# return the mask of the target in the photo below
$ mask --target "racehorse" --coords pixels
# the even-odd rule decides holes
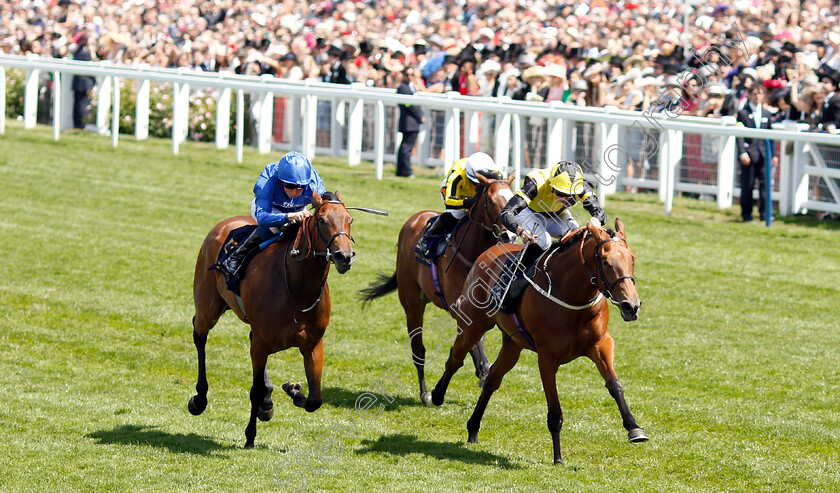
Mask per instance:
[[[250,350],[253,372],[253,383],[250,391],[251,411],[246,431],[246,448],[253,447],[256,434],[256,417],[265,422],[273,417],[272,384],[266,371],[267,355],[297,346],[303,356],[309,396],[302,392],[300,384],[288,382],[282,386],[297,407],[313,412],[321,406],[321,376],[323,361],[322,337],[329,323],[331,306],[327,279],[332,262],[341,275],[349,270],[355,257],[350,232],[351,216],[339,195],[327,191],[323,196],[313,193],[314,212],[299,226],[296,243],[285,239],[272,243],[242,268],[246,271],[240,283],[241,305],[226,287],[224,276],[217,270],[208,270],[216,263],[218,254],[231,230],[256,222],[250,216],[237,216],[222,221],[212,228],[203,243],[197,259],[194,280],[195,315],[193,319],[193,336],[198,355],[198,369],[197,394],[190,398],[188,408],[192,415],[200,415],[206,407],[208,386],[205,369],[205,347],[208,332],[226,310],[230,309],[244,322],[250,325]]]
[[[635,255],[626,242],[624,226],[617,218],[615,231],[604,230],[590,223],[568,235],[566,248],[543,257],[538,263],[543,275],[535,275],[524,292],[516,314],[506,314],[494,310],[487,286],[492,286],[510,253],[521,250],[521,246],[497,245],[480,256],[466,279],[462,295],[458,300],[457,318],[460,331],[454,343],[442,377],[430,395],[423,396],[427,404],[442,405],[448,384],[454,373],[462,366],[467,350],[496,324],[504,333],[501,350],[490,371],[474,411],[467,424],[469,442],[476,443],[481,420],[490,397],[500,385],[503,377],[517,362],[523,347],[537,352],[539,370],[548,405],[547,423],[552,439],[555,464],[562,464],[559,436],[563,421],[556,385],[556,374],[558,367],[584,355],[592,360],[605,380],[607,389],[617,404],[630,442],[642,442],[648,439],[631,414],[613,365],[614,342],[608,331],[609,310],[607,300],[619,305],[622,318],[629,322],[638,318],[641,302],[635,287],[634,267]]]
[[[425,225],[432,216],[440,214],[433,211],[421,211],[410,217],[399,232],[396,272],[391,276],[380,274],[379,279],[360,292],[364,304],[396,290],[405,313],[413,360],[417,370],[421,396],[427,391],[424,373],[425,356],[426,350],[422,340],[423,322],[425,306],[431,301],[435,306],[449,311],[451,303],[460,295],[464,280],[475,259],[483,252],[507,236],[504,226],[499,222],[501,211],[513,196],[511,185],[516,175],[512,174],[506,179],[491,179],[477,173],[481,196],[471,207],[467,216],[468,220],[455,231],[444,253],[434,262],[439,278],[439,287],[435,286],[431,267],[421,264],[415,260],[414,249],[424,232]],[[476,369],[479,385],[483,385],[489,366],[484,350],[483,341],[479,338],[470,350]]]

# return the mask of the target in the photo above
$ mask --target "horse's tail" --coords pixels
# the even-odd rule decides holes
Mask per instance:
[[[380,271],[377,275],[377,279],[366,288],[359,291],[360,298],[363,304],[363,308],[370,302],[375,299],[394,291],[398,289],[396,271],[393,275],[388,276]]]

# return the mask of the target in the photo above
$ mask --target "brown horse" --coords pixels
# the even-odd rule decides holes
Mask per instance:
[[[423,322],[425,307],[430,301],[439,308],[450,310],[450,304],[460,296],[464,281],[475,259],[483,252],[507,236],[505,228],[499,221],[501,211],[513,196],[511,185],[515,175],[511,174],[506,180],[488,178],[477,173],[480,184],[480,199],[469,209],[468,222],[457,229],[445,251],[435,262],[439,278],[440,291],[434,285],[431,268],[415,261],[414,249],[423,234],[426,223],[432,216],[440,214],[433,211],[422,211],[415,214],[405,223],[399,234],[396,271],[392,276],[380,275],[379,279],[361,292],[364,303],[396,290],[405,313],[408,333],[411,343],[411,355],[417,370],[421,396],[426,392],[424,369],[426,350],[422,340]],[[483,343],[480,337],[470,348],[480,385],[482,386],[490,365],[484,352]]]
[[[592,360],[605,380],[607,389],[616,402],[631,442],[640,442],[648,439],[633,417],[626,403],[622,388],[613,366],[614,342],[608,331],[609,313],[607,299],[618,305],[625,321],[637,320],[641,303],[635,287],[634,268],[635,255],[626,243],[624,225],[616,219],[616,231],[602,230],[591,223],[577,231],[576,240],[556,254],[547,255],[537,263],[543,274],[534,277],[522,296],[516,317],[495,311],[487,287],[493,285],[511,252],[520,251],[521,246],[500,245],[492,248],[478,258],[465,283],[462,296],[458,300],[457,321],[461,330],[454,343],[443,375],[431,395],[431,403],[441,406],[450,379],[461,366],[468,349],[497,323],[504,334],[503,343],[497,359],[492,366],[473,414],[467,424],[469,442],[476,443],[481,420],[490,397],[500,385],[503,377],[516,363],[523,347],[538,353],[538,364],[548,406],[547,424],[552,437],[555,464],[562,464],[559,436],[563,420],[556,385],[556,374],[558,367],[584,355]]]
[[[350,226],[352,218],[339,195],[328,192],[323,195],[313,194],[314,213],[301,224],[294,252],[292,241],[285,238],[275,242],[254,257],[245,267],[245,274],[240,283],[241,305],[226,287],[223,275],[218,270],[209,270],[216,262],[218,253],[231,230],[255,222],[250,216],[237,216],[218,223],[207,236],[200,250],[196,265],[194,281],[194,300],[196,313],[193,318],[194,340],[198,355],[198,371],[197,394],[189,400],[189,411],[194,415],[200,415],[206,407],[208,386],[205,370],[205,347],[208,332],[227,309],[233,310],[240,319],[251,326],[250,349],[253,371],[253,384],[250,391],[251,413],[246,432],[246,448],[253,447],[256,434],[256,418],[266,422],[273,416],[272,385],[266,371],[267,355],[293,347],[298,347],[303,357],[309,392],[308,398],[301,390],[300,384],[286,383],[283,388],[296,405],[311,413],[321,406],[321,376],[323,361],[322,337],[329,323],[331,306],[327,279],[331,261],[340,274],[350,270],[355,254],[351,245]]]

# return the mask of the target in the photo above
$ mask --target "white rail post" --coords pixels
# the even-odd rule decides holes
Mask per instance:
[[[514,189],[517,190],[521,181],[522,151],[522,122],[520,114],[513,114],[511,119],[513,136],[511,146],[513,157],[513,163],[515,176]]]
[[[0,136],[5,134],[6,106],[6,75],[5,66],[0,65]]]
[[[244,91],[240,88],[237,92],[237,104],[236,127],[236,159],[237,163],[243,163],[244,131],[244,115],[246,110],[245,105]]]
[[[39,87],[40,70],[37,69],[27,70],[26,76],[24,94],[24,107],[23,112],[24,128],[29,129],[35,127],[37,120],[38,93]],[[38,57],[30,55],[28,58],[32,59]]]
[[[299,150],[302,146],[302,105],[300,96],[295,95],[286,97],[286,110],[284,115],[284,119],[287,131],[286,135],[289,135],[289,145],[292,150]]]
[[[791,199],[791,209],[793,214],[807,212],[804,203],[808,200],[809,182],[809,176],[805,172],[805,167],[809,152],[805,146],[815,145],[797,141],[794,145],[793,165],[791,173],[792,178],[790,191]]]
[[[57,71],[53,73],[53,85],[52,89],[53,105],[53,136],[55,141],[59,140],[61,128],[62,88],[62,73]]]
[[[120,107],[120,79],[117,77],[113,77],[113,98],[112,111],[111,134],[112,145],[115,149],[118,145],[119,133]]]
[[[112,96],[111,92],[113,88],[111,76],[101,76],[96,78],[96,82],[98,89],[97,105],[96,126],[97,132],[101,135],[107,135],[110,128],[109,114],[111,109],[111,104]],[[98,62],[101,68],[107,68],[111,66],[111,62],[106,60]]]
[[[230,134],[230,111],[232,95],[232,90],[228,87],[220,90],[216,110],[216,120],[215,147],[218,149],[224,149],[229,146]]]
[[[338,98],[332,98],[330,102],[331,119],[330,120],[330,155],[334,157],[340,155],[343,133],[345,130],[344,120],[345,122],[344,101]]]
[[[736,137],[729,135],[722,135],[717,138],[721,139],[720,153],[718,157],[717,182],[717,201],[718,207],[722,209],[731,207],[733,203],[736,149]],[[735,126],[737,122],[736,118],[732,116],[724,116],[721,120],[721,125],[725,127]],[[703,138],[710,138],[710,135],[704,135]]]
[[[624,148],[619,145],[618,132],[619,134],[619,126],[614,123],[603,122],[599,124],[601,128],[600,136],[601,140],[599,150],[602,158],[597,162],[599,177],[598,182],[598,191],[597,196],[602,206],[604,205],[606,195],[614,194],[617,188],[616,184],[619,171],[623,169],[626,164],[627,152]],[[616,108],[611,106],[606,106],[604,112],[609,113],[613,112]]]
[[[151,82],[147,79],[137,79],[137,87],[135,113],[135,137],[138,141],[148,139],[149,133],[150,101],[150,96]],[[149,69],[149,64],[141,64],[139,68],[141,71]]]
[[[445,175],[453,164],[461,155],[460,144],[460,110],[456,107],[446,109],[445,113],[444,134],[444,158],[443,169]],[[451,91],[447,93],[447,98],[453,98],[459,96],[459,92]]]
[[[547,130],[546,135],[547,141],[546,156],[549,166],[562,160],[564,148],[564,121],[558,117],[549,117],[547,123]],[[559,101],[551,101],[549,104],[552,109],[557,109],[563,106]]]
[[[348,141],[347,145],[348,159],[348,164],[352,166],[360,164],[361,160],[362,143],[364,122],[364,101],[359,96],[358,92],[365,87],[363,84],[355,83],[351,85],[351,91],[356,97],[348,102],[347,118],[348,122]]]
[[[172,146],[174,155],[179,154],[179,145],[185,141],[189,131],[189,126],[188,122],[189,116],[189,94],[190,88],[188,83],[180,82],[173,83],[173,112],[172,135]],[[189,69],[185,67],[181,67],[177,71],[179,75],[189,73]]]
[[[301,152],[310,160],[314,159],[316,147],[317,123],[317,111],[318,99],[316,95],[308,94],[304,100],[305,104],[304,117],[302,128],[303,132],[302,139],[303,144]],[[306,79],[308,85],[311,79]]]
[[[670,216],[672,211],[678,170],[677,166],[682,157],[683,137],[683,131],[669,129],[665,131],[667,142],[666,148],[661,158],[660,167],[660,199],[664,199],[665,204],[664,211],[666,216]]]
[[[486,138],[494,138],[494,159],[500,169],[504,170],[505,178],[507,175],[507,169],[510,163],[511,119],[511,114],[506,112],[504,113],[497,113],[495,116],[494,137],[488,136]],[[502,104],[509,102],[510,97],[499,97],[498,102]]]
[[[479,150],[480,132],[480,119],[481,113],[476,111],[464,111],[465,130],[465,144],[464,155],[468,156],[478,151]]]
[[[385,134],[386,130],[385,123],[385,109],[384,102],[377,100],[376,103],[375,129],[374,152],[375,175],[377,180],[381,180],[383,177],[385,146]]]
[[[257,125],[258,152],[265,155],[271,151],[274,110],[274,94],[269,90],[267,90],[260,95],[259,109]],[[259,77],[266,85],[270,81],[274,80],[274,76],[269,74],[264,74]]]
[[[61,88],[61,108],[60,113],[61,117],[59,123],[61,130],[73,129],[74,125],[73,119],[74,111],[74,93],[72,89],[73,75],[69,73],[62,73]]]

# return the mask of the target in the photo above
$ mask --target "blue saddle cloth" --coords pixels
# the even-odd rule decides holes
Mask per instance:
[[[240,296],[239,284],[246,270],[245,267],[253,256],[280,237],[283,233],[261,244],[259,248],[255,248],[250,251],[243,260],[241,266],[236,275],[229,274],[222,266],[222,263],[233,254],[240,245],[244,243],[257,227],[257,225],[247,225],[235,229],[230,232],[219,252],[216,263],[208,269],[211,270],[219,270],[225,277],[227,289]]]

